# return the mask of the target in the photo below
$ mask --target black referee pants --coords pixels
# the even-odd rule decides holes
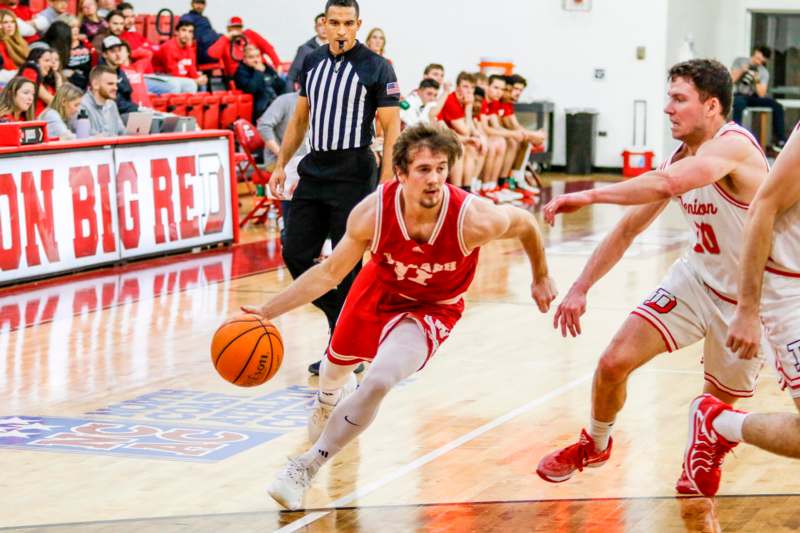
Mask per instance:
[[[299,163],[298,172],[301,178],[292,199],[290,220],[286,226],[285,242],[282,251],[284,262],[293,278],[297,278],[314,265],[321,252],[325,240],[330,236],[334,248],[345,234],[347,219],[353,207],[374,190],[377,182],[377,170],[375,160],[370,148],[330,152],[311,152]],[[360,268],[360,263],[345,278],[336,289],[328,292],[312,303],[325,313],[330,329],[333,329],[350,288]]]

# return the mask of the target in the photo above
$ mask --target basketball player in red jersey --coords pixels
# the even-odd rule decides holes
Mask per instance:
[[[242,308],[270,319],[315,299],[335,285],[370,251],[373,256],[357,277],[341,314],[320,373],[320,391],[309,421],[309,437],[314,444],[307,452],[290,461],[269,489],[271,497],[288,509],[302,508],[305,492],[318,469],[371,424],[385,395],[398,383],[422,369],[449,335],[464,309],[463,297],[473,278],[481,246],[495,239],[519,239],[530,261],[533,279],[531,293],[541,312],[547,312],[556,292],[549,276],[541,236],[533,214],[515,207],[494,205],[445,182],[450,168],[462,153],[457,137],[448,129],[422,124],[406,129],[395,144],[393,159],[397,180],[382,185],[352,210],[346,233],[329,258],[299,277],[291,286],[260,308]],[[353,368],[362,361],[373,362],[357,391],[347,396],[345,392],[352,388]]]
[[[610,434],[617,414],[625,404],[627,379],[633,371],[665,351],[670,352],[704,339],[703,359],[705,374],[704,391],[729,404],[753,394],[762,359],[741,360],[725,344],[727,328],[735,312],[740,251],[748,205],[770,169],[763,151],[748,131],[725,119],[731,107],[732,82],[728,70],[718,62],[700,59],[677,64],[669,71],[669,99],[664,111],[671,121],[672,136],[683,142],[659,169],[630,180],[594,190],[559,196],[544,207],[545,219],[551,224],[557,213],[571,212],[594,203],[634,205],[601,243],[555,313],[554,326],[561,327],[562,333],[580,334],[580,317],[585,311],[588,289],[613,267],[633,241],[674,198],[680,205],[685,218],[696,234],[695,241],[671,269],[656,291],[631,313],[604,352],[595,370],[589,431],[583,430],[577,443],[547,455],[540,462],[536,471],[546,481],[561,482],[570,478],[576,470],[603,465],[610,456],[612,445]],[[692,476],[699,464],[685,465],[675,490],[689,494],[699,492]]]
[[[796,406],[800,411],[800,247],[800,124],[777,159],[767,179],[759,190],[747,217],[738,288],[738,305],[728,333],[727,345],[744,360],[756,357],[763,337],[775,355],[774,361],[781,384],[790,391]],[[734,409],[713,396],[703,395],[693,401],[685,461],[698,463],[697,458],[705,458],[710,467],[697,469],[693,474],[695,483],[705,496],[714,496],[719,486],[722,458],[741,441],[779,455],[800,458],[800,415],[791,413],[748,413]]]

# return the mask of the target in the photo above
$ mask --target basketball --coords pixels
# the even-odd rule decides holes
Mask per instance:
[[[254,314],[242,314],[227,320],[216,330],[211,345],[211,360],[219,375],[232,384],[244,387],[258,386],[272,378],[280,368],[283,358],[283,343],[280,333],[273,324]]]

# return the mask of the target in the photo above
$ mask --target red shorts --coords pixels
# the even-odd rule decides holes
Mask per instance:
[[[452,329],[460,318],[464,308],[463,299],[454,304],[441,304],[416,301],[400,296],[383,286],[371,276],[359,275],[349,293],[336,325],[327,354],[328,359],[336,365],[350,365],[363,361],[372,361],[376,355],[380,344],[393,329],[404,319],[410,319],[416,322],[426,336],[428,351],[425,364],[449,335]]]

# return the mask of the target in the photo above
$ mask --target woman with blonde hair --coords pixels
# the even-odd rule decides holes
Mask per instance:
[[[386,41],[385,32],[381,28],[375,27],[368,34],[366,42],[366,46],[371,50],[382,57],[384,56]]]
[[[0,9],[0,56],[3,60],[2,71],[0,71],[0,82],[6,82],[15,76],[17,70],[25,61],[29,52],[28,44],[20,33],[17,18],[13,12],[7,9]]]
[[[33,120],[34,99],[36,88],[34,82],[24,77],[19,76],[12,79],[0,93],[0,122],[7,122],[28,121]]]
[[[50,139],[57,138],[61,140],[70,140],[75,138],[75,134],[69,126],[73,122],[77,115],[80,108],[83,92],[77,87],[69,83],[64,83],[57,91],[50,105],[39,115],[38,119],[46,122],[47,126],[48,136]]]

